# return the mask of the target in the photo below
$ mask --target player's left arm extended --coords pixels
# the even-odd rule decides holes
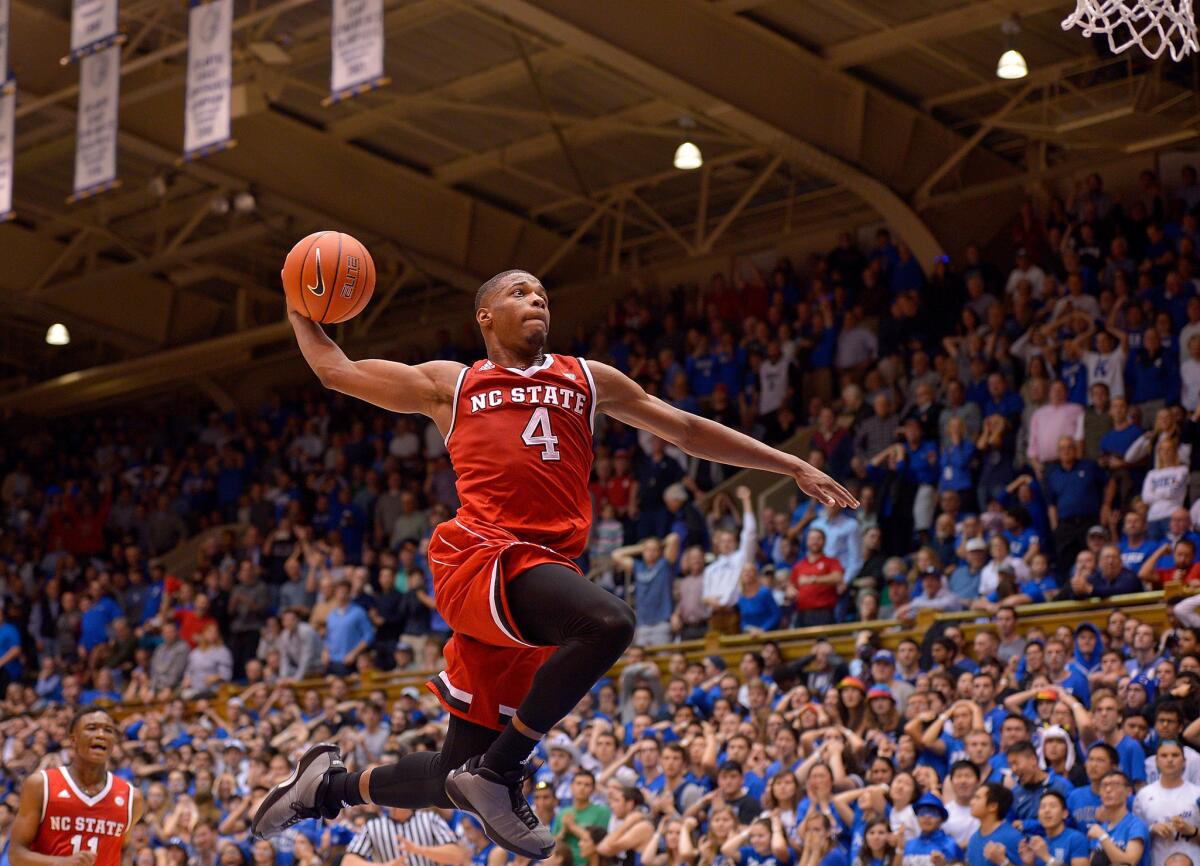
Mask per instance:
[[[843,487],[824,473],[797,457],[775,449],[746,435],[705,418],[680,410],[649,394],[637,383],[611,366],[595,361],[586,361],[596,385],[598,409],[623,422],[648,431],[675,445],[690,455],[703,459],[753,469],[759,469],[793,477],[802,491],[826,504],[855,509],[859,502]]]

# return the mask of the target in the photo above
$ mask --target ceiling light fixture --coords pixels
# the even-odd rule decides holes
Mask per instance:
[[[685,115],[679,118],[678,124],[682,131],[683,142],[677,148],[674,154],[673,165],[678,170],[693,170],[702,166],[703,158],[700,149],[691,139],[691,131],[696,128],[696,123],[692,117]]]
[[[1001,30],[1005,37],[1006,50],[1002,54],[999,59],[996,70],[997,77],[1006,80],[1015,80],[1025,78],[1028,74],[1028,65],[1021,52],[1012,47],[1015,37],[1020,31],[1020,25],[1015,15],[1001,22]]]
[[[690,141],[685,141],[677,147],[674,156],[674,168],[681,170],[693,170],[702,166],[703,160],[701,152],[698,146]]]
[[[60,323],[54,323],[48,328],[45,339],[46,343],[53,346],[64,346],[70,344],[70,335],[68,330],[64,324]]]

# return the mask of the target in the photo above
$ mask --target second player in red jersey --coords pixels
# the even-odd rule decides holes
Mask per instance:
[[[19,810],[13,825],[9,858],[13,866],[121,866],[123,848],[130,829],[141,817],[143,809],[141,793],[128,782],[113,775],[107,766],[117,735],[116,724],[104,710],[85,710],[75,716],[71,724],[72,759],[67,766],[41,770],[28,778],[22,788]]]

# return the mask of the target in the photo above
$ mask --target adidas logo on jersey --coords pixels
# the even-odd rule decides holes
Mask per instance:
[[[70,799],[70,794],[66,789],[62,789],[58,795],[59,798],[63,798]]]

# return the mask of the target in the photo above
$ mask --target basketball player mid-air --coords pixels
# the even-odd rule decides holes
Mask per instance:
[[[72,753],[69,765],[36,772],[25,780],[21,789],[18,811],[12,826],[9,860],[13,866],[121,866],[123,848],[130,829],[143,817],[142,793],[128,782],[113,775],[107,766],[119,736],[115,722],[104,710],[89,708],[80,711],[72,718],[68,732]]]
[[[289,314],[302,354],[325,386],[396,412],[428,415],[445,436],[462,504],[455,517],[435,528],[427,548],[438,610],[454,631],[445,649],[446,669],[428,683],[451,717],[442,752],[414,752],[392,763],[349,774],[336,747],[325,742],[308,747],[291,776],[268,794],[255,815],[252,831],[270,838],[303,818],[336,816],[341,809],[365,803],[401,808],[458,808],[476,814],[490,839],[513,853],[535,859],[548,857],[556,841],[531,811],[522,792],[526,759],[550,728],[568,714],[631,643],[636,621],[628,605],[587,579],[571,561],[585,550],[591,520],[589,492],[593,426],[597,411],[654,434],[698,458],[792,476],[803,492],[834,508],[858,507],[844,487],[802,460],[707,419],[673,408],[609,365],[544,351],[550,323],[548,294],[538,279],[523,270],[500,272],[481,286],[474,301],[488,357],[469,366],[446,360],[411,366],[383,360],[350,361],[318,324],[293,310]]]

